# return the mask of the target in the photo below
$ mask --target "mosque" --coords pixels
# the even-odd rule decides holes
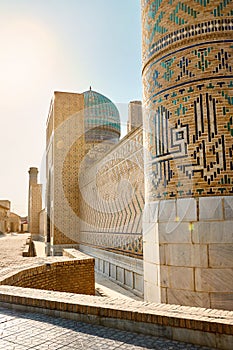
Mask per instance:
[[[95,258],[96,269],[112,280],[139,295],[148,301],[213,308],[232,309],[233,287],[233,165],[232,157],[233,151],[233,75],[232,2],[215,0],[169,1],[142,0],[143,62],[142,76],[143,84],[143,105],[139,101],[129,102],[128,132],[122,139],[119,113],[116,106],[105,96],[90,89],[83,93],[55,92],[50,105],[46,131],[46,211],[41,211],[40,186],[37,182],[37,169],[30,168],[29,224],[34,238],[39,235],[45,237],[47,255],[60,255],[65,247],[74,247]]]
[[[106,97],[90,88],[87,92],[81,93],[55,92],[50,107],[47,123],[46,138],[47,142],[46,157],[47,177],[46,200],[46,212],[41,210],[41,185],[37,184],[37,168],[30,168],[30,196],[34,203],[29,201],[29,213],[30,231],[36,240],[39,232],[45,239],[47,255],[61,255],[64,248],[75,247],[82,251],[95,257],[96,261],[96,268],[113,280],[133,290],[138,295],[143,296],[142,226],[142,217],[145,199],[144,186],[142,133],[142,106],[140,101],[133,101],[128,104],[128,115],[127,134],[120,140],[121,129],[120,116],[116,105]]]

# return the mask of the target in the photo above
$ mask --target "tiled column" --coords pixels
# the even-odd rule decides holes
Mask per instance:
[[[145,299],[152,301],[217,308],[233,309],[233,142],[233,30],[232,1],[198,0],[184,1],[168,0],[142,0],[143,51],[144,121],[145,136],[144,143],[147,152],[145,162],[146,184],[146,203],[144,219],[144,259]]]

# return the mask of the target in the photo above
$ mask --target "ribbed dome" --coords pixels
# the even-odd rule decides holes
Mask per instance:
[[[85,109],[84,112],[85,122],[85,126],[86,134],[91,141],[107,140],[109,139],[118,140],[120,136],[120,118],[118,110],[111,100],[101,94],[90,89],[83,93],[84,97],[84,105]]]

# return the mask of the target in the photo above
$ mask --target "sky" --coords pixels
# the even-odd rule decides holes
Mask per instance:
[[[28,182],[28,171],[30,167],[43,168],[42,162],[45,152],[45,135],[46,123],[50,102],[54,91],[83,92],[89,89],[90,84],[92,89],[106,96],[119,106],[122,111],[121,119],[125,125],[127,118],[126,108],[129,101],[142,99],[141,72],[141,26],[140,0],[0,0],[0,118],[0,199],[7,199],[11,201],[11,211],[23,216],[27,214]]]

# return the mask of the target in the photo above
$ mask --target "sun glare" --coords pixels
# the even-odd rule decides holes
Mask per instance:
[[[43,25],[37,22],[29,20],[14,21],[2,23],[0,26],[0,33],[1,51],[0,58],[1,80],[1,86],[5,89],[21,89],[23,84],[24,89],[31,88],[37,80],[43,79],[52,67],[53,55],[53,48],[54,44],[50,33]]]

